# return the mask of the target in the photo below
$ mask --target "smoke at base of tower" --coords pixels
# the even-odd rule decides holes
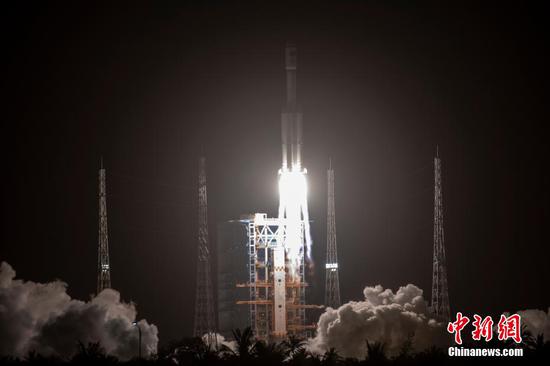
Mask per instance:
[[[448,332],[447,323],[434,318],[428,307],[428,303],[423,295],[423,290],[411,283],[401,287],[395,292],[380,285],[365,287],[362,300],[351,301],[335,309],[329,307],[319,318],[316,335],[307,341],[307,349],[316,354],[322,355],[333,347],[341,356],[363,359],[367,354],[367,346],[365,341],[383,343],[388,356],[393,357],[398,355],[407,343],[412,347],[412,351],[419,352],[432,347],[446,347],[452,345],[454,336]],[[526,329],[534,335],[542,335],[545,340],[550,340],[550,308],[546,311],[533,309],[517,311]],[[473,329],[468,329],[465,335],[470,334]]]
[[[8,263],[2,261],[0,268],[0,355],[24,356],[30,351],[35,351],[44,356],[54,355],[68,358],[75,352],[78,340],[84,344],[99,342],[108,354],[115,356],[124,361],[137,356],[139,336],[133,323],[136,319],[137,312],[134,304],[120,302],[120,293],[111,289],[104,290],[88,302],[71,299],[66,290],[68,285],[58,280],[46,284],[15,279],[16,273]],[[136,324],[141,330],[142,350],[144,357],[157,352],[158,331],[156,326],[140,319]]]

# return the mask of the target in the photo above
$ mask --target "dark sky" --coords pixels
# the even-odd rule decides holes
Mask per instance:
[[[277,213],[277,170],[280,164],[280,114],[284,101],[283,51],[287,39],[298,45],[298,98],[304,112],[304,161],[309,173],[309,200],[317,267],[309,302],[318,303],[323,299],[326,199],[326,168],[331,155],[336,173],[336,211],[343,300],[361,299],[363,286],[379,284],[392,288],[412,282],[430,294],[432,249],[433,181],[432,160],[437,144],[442,158],[445,225],[451,310],[484,314],[530,308],[546,309],[550,305],[548,133],[547,30],[547,10],[523,3],[434,7],[427,4],[382,6],[380,2],[354,2],[331,6],[317,4],[265,6],[174,5],[88,8],[76,5],[40,6],[25,2],[2,9],[2,161],[2,234],[0,258],[14,266],[20,278],[37,281],[66,280],[71,296],[87,300],[96,288],[98,205],[97,170],[102,155],[107,169],[109,232],[113,284],[125,300],[137,302],[139,315],[158,325],[162,343],[192,333],[196,247],[196,199],[197,159],[202,149],[207,157],[210,228],[214,241],[216,224],[249,212]]]

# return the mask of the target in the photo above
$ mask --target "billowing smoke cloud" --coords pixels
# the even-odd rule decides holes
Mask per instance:
[[[218,333],[213,333],[214,337],[209,337],[209,335],[205,334],[201,337],[204,343],[214,350],[220,351],[229,350],[235,352],[237,351],[237,345],[236,341],[232,341],[226,340],[224,336]]]
[[[44,355],[56,355],[69,358],[75,351],[78,340],[85,344],[92,342],[99,342],[106,352],[123,360],[135,357],[138,351],[138,330],[132,324],[136,317],[135,305],[121,302],[119,292],[107,288],[88,302],[71,299],[66,292],[67,285],[59,280],[44,284],[14,279],[16,273],[8,263],[2,261],[0,268],[0,355],[25,356],[31,349]],[[142,355],[149,355],[157,351],[158,331],[156,326],[141,319],[138,324],[142,332]]]
[[[449,339],[445,332],[445,324],[430,318],[427,303],[422,295],[423,291],[414,285],[408,284],[394,293],[389,289],[385,289],[381,286],[367,287],[363,290],[365,301],[350,302],[337,309],[328,308],[320,317],[316,337],[308,340],[308,349],[315,353],[322,354],[332,347],[342,356],[349,357],[362,358],[366,356],[366,339],[370,342],[383,342],[386,346],[386,351],[389,356],[396,355],[407,341],[411,341],[412,350],[419,351],[434,346],[444,346]]]
[[[533,336],[543,335],[545,341],[550,341],[550,306],[547,313],[543,311],[535,309],[536,310],[531,309],[519,311],[517,312],[521,317],[522,324],[526,325],[527,330],[529,330]]]

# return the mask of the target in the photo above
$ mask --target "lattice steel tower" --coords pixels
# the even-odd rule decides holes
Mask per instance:
[[[194,336],[200,337],[208,333],[208,343],[215,341],[209,337],[214,338],[213,332],[215,332],[215,321],[213,297],[213,289],[211,277],[211,270],[209,241],[207,217],[207,192],[206,181],[205,158],[201,157],[199,160],[199,181],[198,192],[199,196],[198,217],[198,252],[197,275],[194,328]]]
[[[109,254],[108,239],[107,211],[106,198],[106,172],[103,166],[103,160],[101,160],[101,166],[99,172],[99,228],[98,251],[98,270],[97,293],[100,293],[103,289],[111,287]]]
[[[327,244],[326,273],[325,296],[325,305],[337,309],[341,304],[339,282],[339,274],[337,254],[336,226],[335,221],[335,210],[334,187],[334,171],[330,162],[328,171],[327,169],[328,189],[327,225]]]
[[[434,242],[433,253],[433,270],[432,287],[431,310],[433,314],[443,320],[450,320],[450,310],[448,290],[447,277],[446,258],[444,242],[443,208],[441,174],[441,161],[437,150],[436,156],[434,160],[434,229],[433,238]]]

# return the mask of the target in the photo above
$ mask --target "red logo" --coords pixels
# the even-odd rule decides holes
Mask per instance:
[[[476,328],[472,333],[472,338],[475,340],[480,340],[482,337],[485,338],[485,341],[488,342],[492,339],[493,335],[493,329],[492,327],[494,323],[491,316],[487,316],[482,320],[481,316],[475,314],[474,317],[475,321],[471,324]]]
[[[452,323],[450,321],[447,327],[447,331],[452,334],[453,332],[455,336],[455,343],[460,344],[462,344],[461,332],[464,327],[469,323],[469,321],[468,317],[463,317],[461,312],[457,313],[456,321]]]
[[[506,340],[510,338],[514,340],[517,343],[521,343],[522,340],[521,335],[521,319],[518,314],[514,314],[507,317],[502,314],[498,326],[498,340]]]
[[[518,314],[514,314],[507,317],[503,314],[501,316],[497,326],[498,338],[499,340],[504,341],[511,339],[517,343],[521,343],[521,318]],[[475,313],[473,323],[474,329],[472,332],[472,339],[478,341],[483,337],[487,343],[493,338],[493,327],[494,323],[491,316],[487,316],[483,318]],[[470,320],[467,316],[463,316],[461,312],[458,312],[456,316],[456,321],[448,323],[447,330],[450,334],[454,334],[454,339],[456,344],[462,344],[461,332],[470,321]]]

